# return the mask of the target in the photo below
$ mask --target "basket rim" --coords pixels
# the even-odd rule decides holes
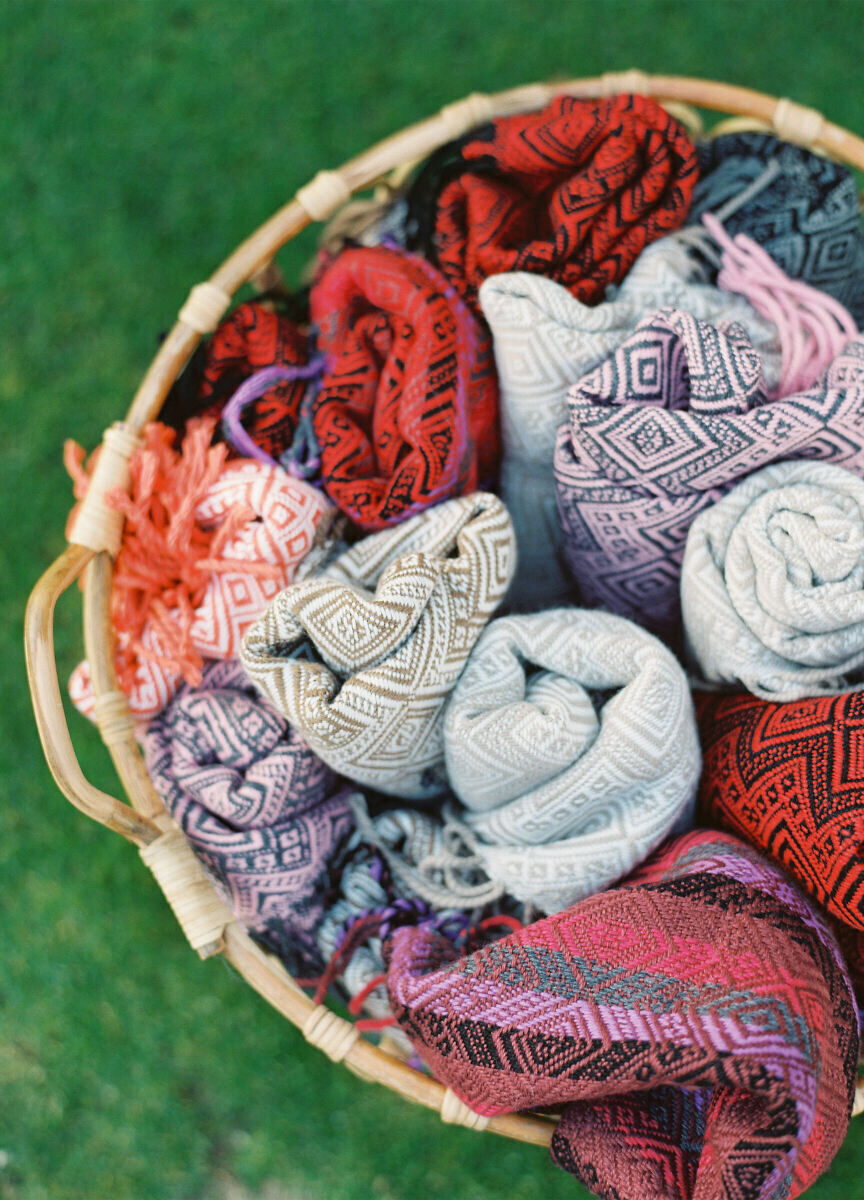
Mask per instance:
[[[86,502],[88,520],[72,527],[69,548],[44,574],[32,592],[25,622],[28,676],[40,737],[54,780],[73,805],[137,844],[192,945],[203,958],[221,952],[255,990],[303,1033],[304,1038],[364,1080],[380,1083],[406,1099],[438,1111],[443,1121],[491,1131],[522,1141],[547,1145],[555,1124],[548,1116],[515,1113],[485,1119],[472,1112],[446,1086],[415,1070],[359,1034],[353,1024],[308,998],[276,957],[260,948],[234,918],[165,808],[147,773],[126,701],[116,682],[110,617],[112,570],[119,528],[105,516],[104,493],[119,482],[128,488],[128,459],[144,425],[157,417],[164,399],[201,337],[215,329],[240,286],[270,273],[274,254],[313,221],[327,219],[358,191],[369,188],[406,163],[421,159],[449,140],[492,118],[541,108],[557,94],[593,99],[631,90],[674,105],[692,105],[757,122],[756,126],[864,170],[864,139],[826,120],[815,110],[744,87],[690,77],[653,75],[634,70],[593,77],[524,85],[488,95],[476,93],[442,108],[437,114],[385,138],[334,171],[322,171],[236,248],[205,283],[196,285],[142,379],[125,418],[113,426],[125,447],[110,479],[93,479]],[[84,648],[90,663],[98,724],[132,808],[90,786],[78,765],[63,712],[53,650],[53,612],[57,598],[84,570]],[[864,1085],[860,1083],[851,1115],[864,1112]]]

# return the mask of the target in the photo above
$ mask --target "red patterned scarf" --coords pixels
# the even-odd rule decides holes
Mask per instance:
[[[499,457],[497,382],[488,334],[473,318],[438,271],[417,256],[383,248],[343,250],[313,287],[310,298],[312,321],[318,329],[318,347],[328,362],[312,411],[313,427],[320,450],[323,485],[332,500],[365,531],[381,530],[447,498],[467,494],[494,481]]]
[[[748,840],[781,865],[836,918],[859,931],[864,931],[864,861],[860,852],[864,837],[864,691],[781,703],[761,700],[747,693],[723,695],[696,692],[695,697],[703,750],[704,768],[698,803],[703,821],[724,826]]]
[[[295,366],[305,364],[307,356],[307,338],[290,319],[278,311],[273,311],[252,300],[241,305],[221,323],[206,347],[204,371],[198,389],[199,407],[208,413],[219,414],[238,387],[255,371],[272,365]],[[291,445],[306,387],[305,380],[278,382],[244,411],[243,424],[254,441],[273,459],[278,461],[283,451]]]
[[[579,300],[591,304],[603,299],[607,285],[620,281],[645,245],[684,224],[697,176],[697,152],[681,125],[652,100],[630,94],[602,100],[583,100],[558,95],[540,112],[501,118],[458,146],[456,163],[440,153],[413,190],[416,209],[430,208],[427,192],[448,177],[437,200],[433,231],[426,245],[422,228],[418,231],[422,249],[435,260],[463,297],[476,308],[477,289],[486,277],[503,272],[522,271],[541,274],[566,286]]]

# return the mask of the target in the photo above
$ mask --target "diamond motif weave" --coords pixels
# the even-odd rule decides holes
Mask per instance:
[[[239,919],[294,970],[303,975],[321,965],[315,934],[333,895],[332,879],[353,824],[348,792],[270,705],[256,697],[237,660],[210,664],[197,689],[184,685],[164,712],[150,724],[142,739],[147,770],[158,792]]]
[[[629,1200],[782,1200],[799,1195],[830,1165],[847,1129],[856,1083],[859,1031],[849,979],[828,924],[793,885],[754,852],[723,833],[698,832],[671,841],[620,888],[597,895],[461,959],[447,939],[422,927],[397,929],[385,946],[391,1004],[401,1026],[435,1075],[476,1111],[488,1115],[552,1104],[566,1105],[552,1139],[552,1157],[600,1196]]]
[[[311,318],[318,328],[318,344],[328,363],[312,407],[313,428],[320,448],[323,485],[334,502],[367,532],[393,525],[444,499],[490,485],[497,475],[499,452],[497,384],[489,336],[438,271],[420,257],[384,248],[344,249],[310,291]]]
[[[409,202],[420,248],[443,272],[469,304],[476,306],[478,289],[485,278],[502,272],[526,271],[556,280],[587,304],[602,300],[606,286],[621,279],[645,246],[684,223],[697,173],[697,155],[683,127],[651,99],[628,94],[603,100],[582,100],[560,95],[539,112],[503,117],[438,152],[415,183]]]
[[[444,726],[447,775],[467,811],[459,814],[477,837],[476,854],[491,878],[503,884],[508,894],[545,912],[557,912],[625,875],[681,823],[689,821],[700,772],[700,753],[691,698],[685,675],[673,655],[659,641],[631,622],[605,613],[561,608],[529,616],[504,617],[492,622],[477,641],[448,705]]]
[[[700,816],[741,835],[780,864],[836,918],[864,932],[864,866],[860,849],[864,841],[864,700],[861,692],[799,700],[791,703],[766,702],[748,694],[714,695],[695,693],[705,763],[699,795]]]
[[[493,335],[495,359],[499,377],[503,453],[500,490],[516,528],[520,567],[507,601],[519,609],[540,608],[572,598],[574,588],[560,557],[561,534],[555,506],[555,486],[552,466],[557,432],[567,418],[567,389],[619,347],[647,315],[664,306],[678,307],[701,319],[717,323],[724,320],[737,320],[748,332],[761,359],[767,386],[772,392],[780,379],[780,345],[776,327],[758,315],[745,299],[698,281],[702,273],[696,260],[676,237],[665,237],[645,248],[611,299],[592,307],[584,304],[552,280],[525,272],[493,276],[484,282],[479,292],[480,305]]]
[[[846,166],[765,133],[745,132],[724,134],[699,145],[700,176],[694,191],[688,222],[698,222],[704,212],[719,212],[728,204],[734,206],[723,222],[730,234],[744,233],[762,245],[791,278],[801,279],[833,296],[851,312],[860,328],[864,322],[864,230],[854,175]],[[751,193],[742,205],[738,198],[749,188]]]
[[[237,570],[213,573],[194,615],[190,637],[195,648],[205,660],[236,658],[243,635],[276,595],[293,579],[296,568],[312,547],[321,521],[326,524],[334,510],[321,491],[291,477],[280,468],[265,466],[247,459],[229,461],[196,510],[196,519],[203,527],[219,526],[236,507],[248,510],[248,520],[224,549],[224,556],[237,561]],[[159,714],[179,688],[183,676],[164,661],[164,654],[152,660],[140,655],[133,688],[127,695],[130,711],[135,718],[144,720]],[[68,689],[75,706],[86,715],[94,716],[94,701],[89,666],[85,660],[73,671]],[[245,563],[271,563],[279,568],[278,578],[257,577],[243,568]],[[147,649],[160,652],[158,635],[147,627],[141,641]]]
[[[258,370],[273,365],[291,367],[305,364],[307,360],[307,337],[287,315],[251,300],[239,306],[220,324],[205,347],[203,369],[197,391],[197,408],[218,414],[245,379]],[[292,442],[306,386],[303,380],[278,382],[245,409],[243,423],[253,440],[273,459],[278,461],[282,453]]]
[[[579,587],[582,600],[628,616],[675,644],[680,641],[680,568],[688,530],[695,517],[750,472],[785,458],[819,458],[861,472],[864,468],[864,386],[860,385],[861,339],[854,340],[828,369],[823,380],[808,391],[766,403],[758,354],[741,326],[717,327],[680,310],[665,309],[645,319],[615,353],[571,388],[569,422],[560,429],[555,452],[555,478],[565,557]]]
[[[773,465],[751,475],[695,519],[689,531],[682,568],[681,597],[687,652],[697,674],[710,683],[741,685],[763,699],[785,701],[864,688],[864,481],[856,474],[828,463],[795,460]]]
[[[365,538],[312,578],[305,579],[282,592],[245,636],[240,657],[250,678],[302,734],[320,757],[342,775],[387,793],[417,800],[441,795],[447,788],[443,767],[443,708],[476,640],[505,593],[516,563],[512,525],[501,500],[490,494],[478,493],[443,503],[393,528]]]

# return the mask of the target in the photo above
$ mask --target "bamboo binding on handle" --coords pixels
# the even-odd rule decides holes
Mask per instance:
[[[530,84],[489,95],[476,93],[378,143],[333,171],[322,171],[236,249],[207,281],[195,286],[141,382],[120,432],[108,431],[103,449],[113,463],[93,485],[85,536],[76,524],[71,545],[37,582],[28,604],[24,627],[28,677],[38,727],[49,768],[60,790],[81,811],[139,845],[192,945],[202,957],[221,951],[252,987],[317,1046],[366,1081],[380,1083],[405,1098],[437,1111],[442,1120],[540,1145],[549,1144],[554,1119],[532,1114],[511,1114],[488,1119],[474,1113],[443,1085],[410,1068],[360,1035],[351,1023],[314,1004],[275,957],[261,950],[232,917],[210,881],[166,812],[146,773],[126,701],[116,681],[109,607],[112,569],[122,524],[104,502],[105,491],[125,481],[122,470],[143,426],[158,415],[164,398],[201,337],[215,328],[239,287],[250,281],[280,281],[273,259],[278,250],[313,220],[326,220],[358,191],[369,188],[405,165],[426,157],[440,145],[493,118],[541,108],[558,93],[591,99],[632,90],[673,105],[697,106],[753,121],[781,136],[864,170],[864,141],[808,108],[749,89],[679,76],[650,76],[636,70],[545,84]],[[132,807],[98,790],[86,780],[76,758],[64,716],[53,649],[53,614],[57,599],[85,568],[84,634],[96,699],[97,721]],[[852,1116],[864,1113],[864,1085],[858,1085]]]

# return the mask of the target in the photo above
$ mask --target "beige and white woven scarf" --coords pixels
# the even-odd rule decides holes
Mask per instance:
[[[423,800],[441,795],[447,787],[443,766],[443,707],[479,634],[507,591],[515,566],[515,540],[508,512],[496,495],[477,493],[434,507],[397,526],[364,539],[312,577],[285,589],[244,637],[240,658],[249,677],[327,764],[347,778],[406,799]]]
[[[508,895],[548,913],[559,911],[625,875],[671,832],[688,825],[700,771],[700,752],[692,702],[685,674],[673,655],[655,637],[624,618],[599,611],[561,608],[536,614],[501,618],[491,623],[479,639],[453,693],[445,717],[446,764],[451,786],[465,806],[459,817],[470,832],[467,849]]]
[[[611,299],[592,308],[578,301],[566,288],[542,276],[521,272],[492,276],[483,283],[478,296],[492,333],[499,380],[503,452],[500,489],[516,528],[520,567],[507,600],[515,607],[525,610],[572,600],[576,591],[556,552],[560,541],[552,467],[557,431],[567,418],[567,389],[620,346],[647,314],[665,306],[678,307],[708,321],[733,320],[743,324],[759,353],[769,390],[779,381],[781,362],[778,329],[759,315],[745,299],[700,281],[700,267],[683,242],[672,234],[645,248]]]
[[[689,531],[682,570],[681,597],[688,657],[696,673],[707,683],[743,686],[755,695],[773,702],[864,689],[864,480],[840,466],[809,460],[793,460],[773,465],[753,474],[696,518]]]

